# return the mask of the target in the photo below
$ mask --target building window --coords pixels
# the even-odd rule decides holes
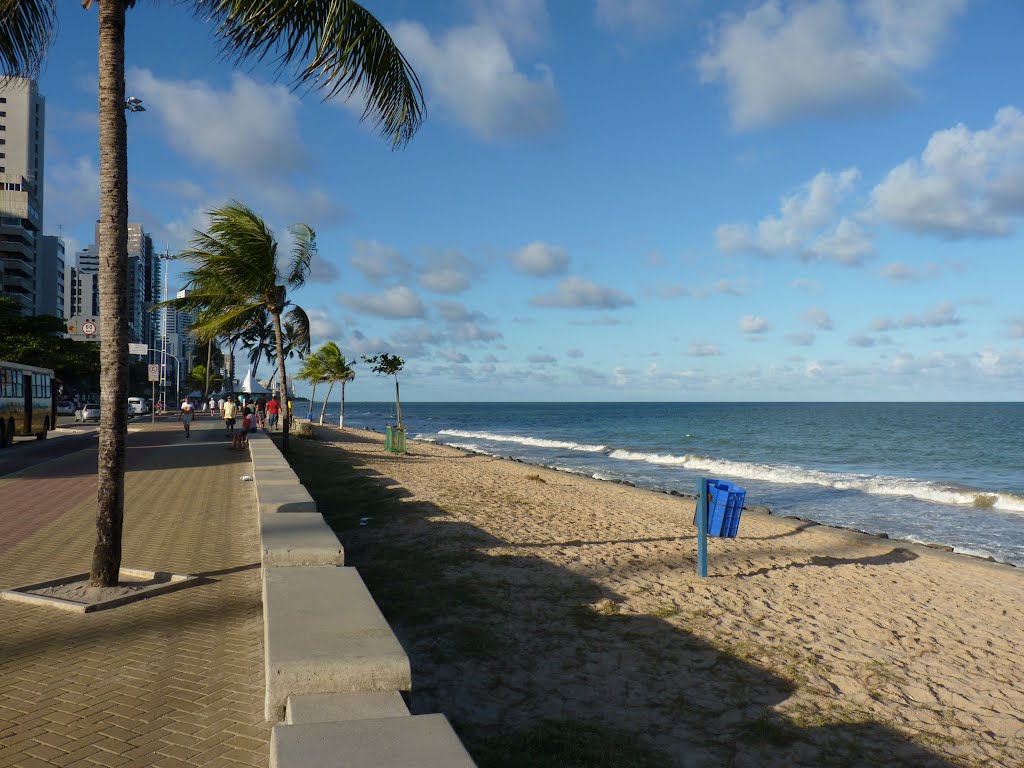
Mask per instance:
[[[6,111],[0,111],[0,117],[6,117],[7,115]]]

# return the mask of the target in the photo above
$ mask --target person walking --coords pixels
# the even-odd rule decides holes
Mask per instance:
[[[224,403],[222,410],[222,417],[224,420],[227,433],[226,437],[233,437],[237,411],[237,406],[233,397],[229,397]]]
[[[208,408],[212,416],[217,410],[217,404],[215,398],[211,396],[209,399]]]
[[[276,397],[272,397],[267,403],[266,406],[267,420],[269,428],[272,431],[276,430],[280,412],[280,404]]]
[[[190,438],[190,428],[194,414],[195,406],[189,397],[186,397],[184,401],[180,404],[181,417],[184,427],[186,438]]]
[[[261,395],[256,404],[256,419],[258,427],[262,429],[265,425],[267,402],[265,395]]]

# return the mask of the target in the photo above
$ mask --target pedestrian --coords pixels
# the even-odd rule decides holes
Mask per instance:
[[[256,404],[256,420],[259,428],[264,428],[265,424],[267,400],[265,395],[261,395]]]
[[[181,417],[184,427],[186,438],[190,438],[190,428],[195,410],[195,406],[188,396],[180,405]]]
[[[222,397],[218,399],[217,404],[217,408],[218,412],[222,412],[225,403],[225,399]]]
[[[210,413],[213,414],[217,411],[217,404],[215,399],[212,395],[209,400],[208,407]]]
[[[270,399],[266,405],[267,420],[269,428],[272,431],[276,430],[280,412],[280,404],[276,396]]]
[[[229,397],[224,403],[221,412],[224,420],[227,433],[226,437],[233,437],[237,411],[237,406],[233,399]]]
[[[249,407],[245,407],[243,413],[241,428],[235,432],[229,449],[237,448],[242,449],[247,445],[247,436],[250,431],[255,431],[255,417],[252,411]]]

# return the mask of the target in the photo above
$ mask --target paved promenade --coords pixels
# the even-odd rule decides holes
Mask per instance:
[[[222,423],[200,416],[188,441],[178,421],[133,426],[128,441],[123,566],[207,576],[206,583],[113,609],[85,615],[0,600],[0,768],[127,766],[170,768],[178,766],[266,766],[270,728],[263,720],[263,658],[258,533],[252,484],[238,480],[250,470],[247,453],[227,450]],[[95,537],[96,447],[91,447],[0,479],[0,589],[88,571]]]

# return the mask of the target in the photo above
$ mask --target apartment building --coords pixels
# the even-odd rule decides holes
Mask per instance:
[[[37,267],[42,226],[45,117],[45,100],[38,93],[35,81],[22,78],[10,78],[0,82],[0,294],[18,303],[25,314],[34,314],[36,310],[38,284]]]

